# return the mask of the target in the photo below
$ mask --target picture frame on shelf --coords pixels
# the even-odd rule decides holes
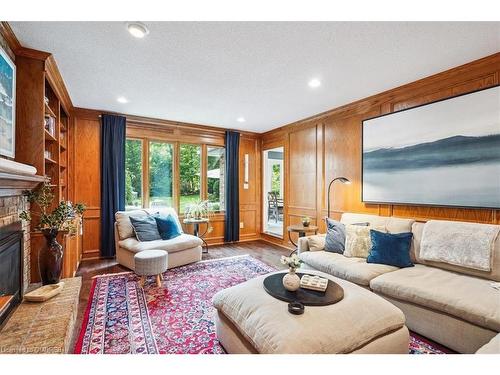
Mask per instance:
[[[0,155],[12,158],[15,158],[15,123],[16,101],[16,67],[14,63],[2,46],[0,46]]]

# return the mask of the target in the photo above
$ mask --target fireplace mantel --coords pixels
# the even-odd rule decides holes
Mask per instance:
[[[38,184],[44,181],[44,177],[36,175],[28,175],[20,174],[9,172],[0,172],[0,197],[22,195],[23,191],[27,190],[31,190],[35,188]]]
[[[26,190],[32,190],[40,183],[44,181],[44,177],[42,176],[36,175],[37,170],[32,166],[4,158],[0,158],[0,197],[20,195]]]

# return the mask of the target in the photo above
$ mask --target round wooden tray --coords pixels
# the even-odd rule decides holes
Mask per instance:
[[[315,306],[321,306],[330,305],[338,302],[343,299],[344,293],[343,288],[339,285],[331,280],[328,280],[328,285],[326,291],[324,292],[317,291],[301,288],[294,292],[291,292],[285,289],[282,282],[283,277],[286,273],[278,273],[266,277],[263,282],[264,289],[272,296],[286,302],[299,302],[304,305]],[[297,273],[298,277],[302,277],[305,273]]]

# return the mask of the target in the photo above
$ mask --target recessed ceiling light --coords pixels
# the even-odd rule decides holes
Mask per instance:
[[[243,117],[239,117],[238,116],[237,121],[241,123],[245,122],[245,118]]]
[[[143,24],[139,22],[132,22],[134,23],[129,23],[127,24],[127,28],[130,34],[135,37],[138,38],[142,38],[149,34],[149,30],[146,25]]]
[[[312,88],[316,88],[320,86],[321,86],[321,81],[319,79],[315,78],[313,79],[312,79],[308,82],[308,86]]]
[[[117,98],[117,101],[120,103],[128,103],[128,101],[125,97],[121,96]]]

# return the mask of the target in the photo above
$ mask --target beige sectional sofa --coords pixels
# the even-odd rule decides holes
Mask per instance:
[[[413,220],[362,214],[345,213],[340,220],[345,224],[367,222],[372,226],[384,226],[389,233],[413,232],[414,236],[410,254],[415,266],[401,269],[391,266],[367,263],[364,258],[348,258],[340,254],[322,251],[309,251],[308,237],[299,238],[299,256],[303,260],[305,268],[316,269],[355,283],[371,290],[399,307],[405,314],[407,328],[461,353],[475,353],[500,332],[500,291],[494,289],[490,284],[494,281],[500,281],[500,236],[496,239],[491,261],[491,272],[480,271],[439,262],[427,262],[420,257],[420,244],[424,224]]]
[[[145,216],[158,213],[162,215],[174,215],[180,227],[178,216],[173,208],[157,208],[153,209],[143,209],[127,211],[120,211],[115,214],[115,236],[116,256],[118,263],[134,271],[134,255],[138,252],[146,250],[164,250],[168,252],[168,268],[172,268],[202,260],[202,240],[195,236],[183,233],[178,237],[168,240],[159,240],[143,242],[138,241],[135,234],[129,218],[130,216],[137,217]]]

